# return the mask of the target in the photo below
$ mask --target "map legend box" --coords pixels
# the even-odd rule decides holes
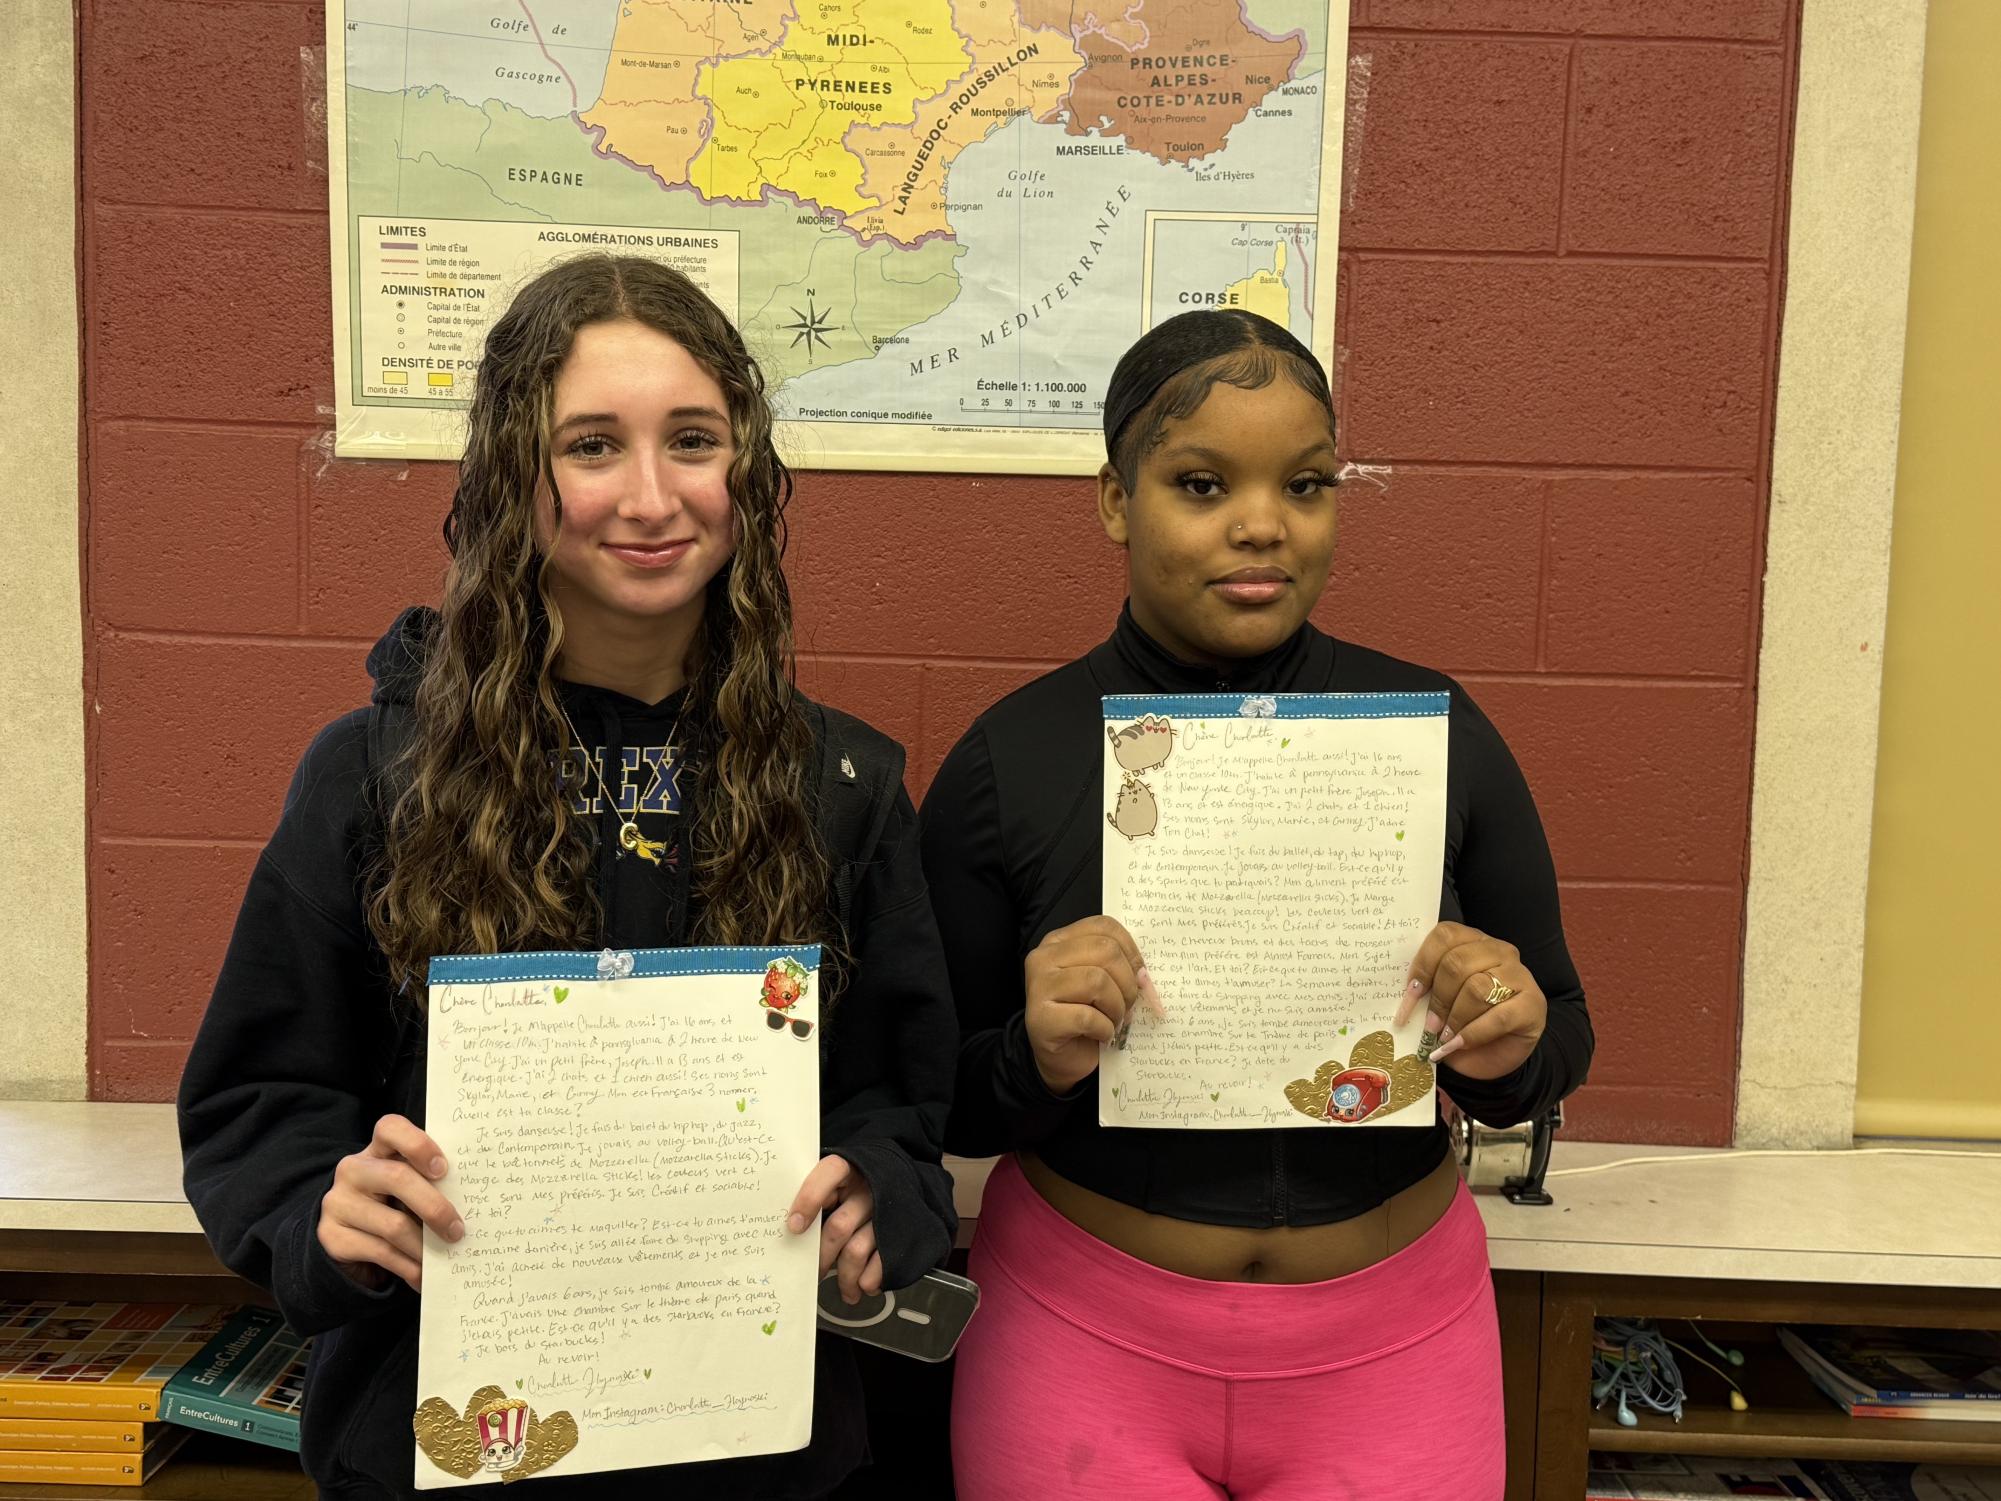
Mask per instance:
[[[738,245],[735,233],[608,226],[366,216],[354,220],[353,242],[380,252],[355,256],[351,311],[358,346],[357,370],[373,373],[356,385],[352,395],[358,406],[447,406],[456,412],[467,403],[487,332],[519,287],[552,263],[595,249],[654,257],[682,270],[732,318],[737,309]]]

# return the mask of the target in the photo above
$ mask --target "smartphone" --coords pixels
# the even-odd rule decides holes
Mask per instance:
[[[948,1359],[979,1304],[979,1289],[971,1280],[935,1269],[907,1288],[864,1296],[856,1306],[842,1301],[836,1277],[830,1275],[819,1284],[818,1319],[821,1329],[933,1364]]]

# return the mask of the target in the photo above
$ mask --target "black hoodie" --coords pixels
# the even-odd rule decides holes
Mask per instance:
[[[403,730],[436,616],[413,609],[370,652],[373,702],[322,730],[296,770],[278,827],[254,869],[216,987],[182,1080],[178,1104],[186,1191],[220,1260],[272,1294],[290,1324],[315,1338],[303,1420],[303,1462],[328,1496],[368,1500],[412,1495],[418,1298],[401,1283],[373,1292],[349,1279],[317,1242],[318,1210],[338,1161],[365,1145],[383,1113],[424,1121],[425,1027],[420,1001],[394,994],[361,912],[362,867],[380,835],[377,770]],[[857,720],[811,705],[821,765],[814,810],[835,869],[830,905],[846,936],[850,981],[828,1007],[822,1033],[822,1151],[843,1154],[870,1182],[886,1286],[906,1286],[948,1255],[955,1229],[950,1180],[939,1162],[957,1041],[941,946],[921,871],[914,811],[902,785],[902,748]],[[682,774],[662,765],[657,747],[703,739],[699,727],[679,726],[677,701],[651,707],[607,690],[563,685],[563,704],[615,798],[633,811],[658,860],[615,858],[617,817],[572,757],[571,796],[598,813],[604,943],[624,949],[680,944],[689,930],[688,825],[702,780],[699,751]],[[527,1481],[534,1497],[759,1498],[822,1496],[866,1456],[861,1400],[843,1340],[818,1339],[813,1444],[797,1453],[574,1478]]]

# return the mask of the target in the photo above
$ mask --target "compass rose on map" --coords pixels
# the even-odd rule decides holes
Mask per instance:
[[[803,312],[796,307],[792,308],[796,322],[780,326],[782,330],[794,332],[795,336],[790,347],[796,348],[803,340],[811,357],[816,347],[832,348],[827,335],[832,332],[840,331],[843,326],[829,324],[830,310],[817,310],[809,291],[807,309]]]

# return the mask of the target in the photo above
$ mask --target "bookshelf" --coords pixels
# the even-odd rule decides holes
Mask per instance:
[[[1770,1333],[1771,1324],[1816,1322],[1914,1328],[2001,1328],[2001,1291],[1986,1288],[1865,1286],[1554,1274],[1543,1278],[1537,1450],[1533,1488],[1509,1494],[1544,1501],[1581,1495],[1584,1458],[1592,1447],[1606,1451],[2001,1465],[2001,1423],[1851,1418],[1823,1396]],[[1701,1321],[1718,1343],[1743,1349],[1747,1364],[1736,1372],[1751,1407],[1742,1414],[1729,1409],[1724,1382],[1693,1362],[1681,1361],[1690,1399],[1682,1421],[1643,1412],[1632,1429],[1590,1405],[1590,1367],[1593,1324],[1599,1316]],[[1695,1344],[1670,1326],[1669,1337]]]
[[[1730,1410],[1723,1380],[1690,1360],[1679,1360],[1690,1399],[1682,1421],[1642,1412],[1636,1428],[1620,1427],[1609,1410],[1593,1413],[1587,1430],[1590,1448],[1607,1451],[1698,1454],[1752,1458],[1796,1458],[1962,1464],[2001,1464],[2001,1423],[1946,1420],[1851,1418],[1825,1396],[1768,1331],[1709,1330],[1713,1339],[1744,1351],[1746,1364],[1734,1372],[1751,1406],[1745,1413]],[[1664,1333],[1693,1345],[1670,1325]]]
[[[1711,1327],[1806,1322],[2001,1329],[2001,1160],[1975,1153],[1917,1157],[1828,1152],[1804,1157],[1557,1142],[1550,1185],[1557,1204],[1533,1209],[1481,1194],[1501,1321],[1509,1460],[1507,1501],[1574,1501],[1583,1493],[1589,1449],[2001,1464],[2001,1425],[1849,1418],[1819,1395],[1774,1342],[1752,1354],[1750,1333],[1732,1336],[1753,1358],[1743,1374],[1753,1409],[1734,1415],[1698,1366],[1689,1375],[1697,1401],[1680,1426],[1648,1418],[1629,1431],[1590,1408],[1590,1342],[1597,1315],[1706,1320]],[[216,1263],[183,1196],[172,1106],[0,1102],[0,1296],[203,1302],[264,1301]],[[289,1454],[199,1435],[146,1487],[0,1486],[0,1501],[306,1501],[314,1492]],[[964,1244],[977,1216],[987,1163],[952,1162]]]
[[[1978,1144],[1894,1143],[1891,1151],[1776,1153],[1557,1141],[1548,1185],[1557,1202],[1543,1209],[1481,1199],[1493,1266],[1532,1275],[1538,1308],[1533,1436],[1527,1444],[1511,1443],[1507,1501],[1575,1501],[1583,1492],[1591,1447],[1613,1451],[2001,1465],[2001,1445],[1986,1424],[1905,1420],[1851,1419],[1818,1394],[1771,1337],[1772,1324],[1837,1323],[1920,1328],[2001,1328],[2001,1157]],[[1684,1362],[1694,1400],[1681,1425],[1644,1415],[1632,1430],[1591,1408],[1590,1372],[1593,1323],[1599,1316],[1703,1321],[1707,1329],[1762,1327],[1763,1335],[1735,1334],[1753,1364],[1741,1373],[1752,1408],[1742,1415],[1729,1411],[1720,1382]],[[1756,1337],[1773,1346],[1769,1359],[1745,1343]]]
[[[315,1487],[301,1470],[295,1454],[217,1435],[195,1434],[154,1479],[139,1487],[83,1484],[0,1484],[0,1501],[314,1501]]]
[[[181,1191],[178,1139],[172,1106],[93,1103],[0,1102],[0,1297],[236,1304],[270,1301],[217,1263]],[[312,1501],[315,1491],[295,1455],[259,1444],[195,1433],[151,1482],[139,1487],[52,1483],[0,1484],[0,1501]]]

